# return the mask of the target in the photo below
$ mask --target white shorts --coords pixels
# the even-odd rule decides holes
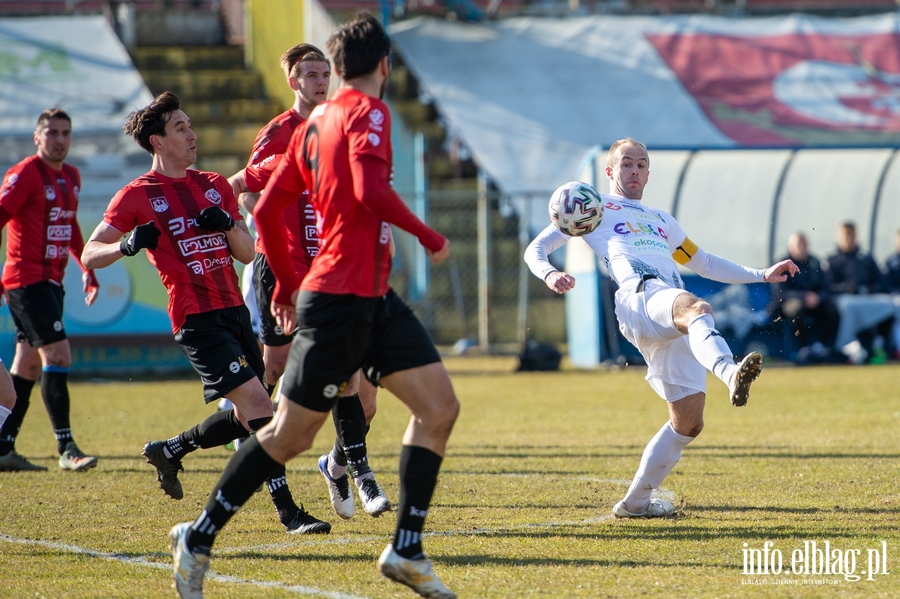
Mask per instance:
[[[673,322],[672,309],[675,299],[687,291],[670,287],[658,279],[650,279],[645,282],[643,291],[639,293],[633,285],[627,285],[619,288],[615,297],[615,308],[620,330],[626,339],[638,349],[648,365],[646,379],[658,395],[670,402],[676,401],[688,395],[706,392],[706,370],[695,358],[690,348],[687,336],[678,331]]]

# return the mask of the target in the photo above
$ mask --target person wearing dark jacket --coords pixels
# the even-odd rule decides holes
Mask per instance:
[[[865,295],[883,293],[885,289],[883,276],[873,257],[863,252],[857,243],[855,223],[845,222],[838,227],[838,251],[827,258],[826,264],[830,291],[833,295],[845,294]],[[868,356],[872,356],[876,346],[875,339],[881,337],[885,350],[890,354],[891,348],[886,346],[892,345],[892,333],[893,317],[889,317],[864,330],[857,332],[857,338]]]
[[[807,237],[802,233],[798,232],[791,235],[788,240],[788,256],[800,269],[799,273],[783,282],[774,285],[770,307],[770,312],[773,318],[782,318],[789,323],[792,338],[797,340],[798,351],[797,356],[800,361],[824,361],[828,359],[837,334],[839,319],[839,313],[830,296],[828,276],[818,258],[809,253]]]

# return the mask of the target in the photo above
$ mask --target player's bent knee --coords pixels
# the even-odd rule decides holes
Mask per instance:
[[[697,438],[704,428],[704,423],[701,419],[699,422],[691,423],[679,423],[673,427],[677,433],[684,436]]]
[[[430,427],[436,430],[445,432],[449,434],[458,418],[461,407],[459,402],[455,395],[451,395],[443,399],[435,405],[433,410],[429,414],[431,422]]]

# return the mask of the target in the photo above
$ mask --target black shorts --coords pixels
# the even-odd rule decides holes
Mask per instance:
[[[249,311],[245,305],[188,315],[184,324],[174,337],[181,350],[201,378],[206,404],[215,401],[255,377],[265,384],[265,371],[261,353],[251,325]]]
[[[50,281],[44,281],[38,283],[6,291],[10,310],[16,329],[15,339],[17,343],[27,342],[36,349],[67,338],[62,319],[65,293],[62,286]]]
[[[271,312],[271,302],[273,297],[276,280],[265,255],[261,253],[257,253],[254,259],[253,272],[254,292],[256,297],[260,323],[260,331],[259,335],[264,345],[272,347],[284,346],[290,344],[293,339],[293,335],[285,335],[283,329],[277,323]]]
[[[367,298],[353,295],[339,295],[301,291],[298,301],[298,329],[290,351],[287,368],[283,378],[282,393],[291,400],[311,410],[322,412],[330,411],[353,374],[361,368],[372,383],[377,385],[381,377],[400,371],[439,362],[440,357],[430,337],[412,311],[391,289],[384,297]]]

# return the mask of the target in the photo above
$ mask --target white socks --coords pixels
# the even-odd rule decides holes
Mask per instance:
[[[674,467],[680,458],[682,450],[695,438],[681,435],[675,431],[670,422],[665,424],[650,441],[644,450],[640,464],[633,481],[623,501],[625,509],[634,514],[640,514],[645,512],[650,504],[652,490],[658,488]]]
[[[688,339],[691,350],[697,360],[708,370],[718,377],[727,385],[731,383],[735,369],[733,354],[721,335],[716,329],[713,317],[708,314],[702,314],[694,319],[688,326]]]
[[[330,454],[327,461],[327,470],[332,479],[337,480],[344,477],[347,473],[348,466],[344,465],[342,466],[338,464]]]
[[[0,427],[1,429],[6,420],[8,416],[13,412],[9,409],[4,406],[0,406]]]

